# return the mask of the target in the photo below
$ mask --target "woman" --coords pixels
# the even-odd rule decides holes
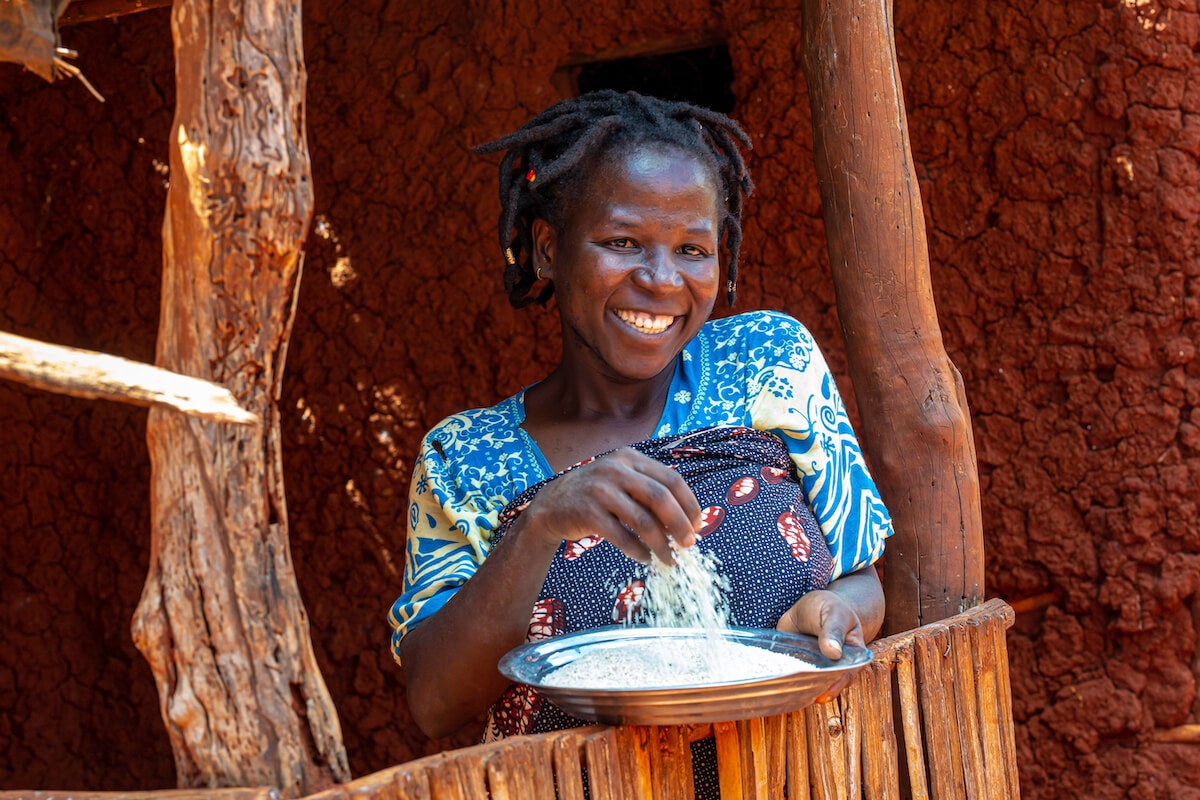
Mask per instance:
[[[636,611],[637,591],[651,553],[672,564],[671,545],[712,549],[729,581],[734,623],[817,635],[825,655],[838,658],[844,642],[862,645],[879,631],[884,599],[874,568],[892,524],[866,469],[833,381],[807,330],[786,315],[758,312],[710,321],[725,260],[727,297],[732,305],[741,232],[740,211],[752,186],[737,147],[750,143],[735,122],[707,109],[630,94],[600,91],[555,105],[513,134],[480,149],[502,151],[500,236],[510,300],[517,306],[554,296],[562,322],[562,360],[549,377],[495,406],[451,416],[426,435],[413,475],[404,592],[391,611],[394,653],[404,669],[413,719],[431,736],[445,736],[490,707],[489,737],[581,725],[526,689],[511,686],[495,669],[500,656],[528,639],[609,623]]]

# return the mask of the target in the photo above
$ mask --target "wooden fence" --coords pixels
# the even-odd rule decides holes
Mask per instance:
[[[392,767],[307,798],[311,800],[593,800],[684,800],[692,797],[691,741],[714,737],[722,800],[925,800],[1009,800],[1019,797],[1005,632],[1015,619],[1011,607],[995,599],[960,615],[872,643],[875,658],[835,700],[783,715],[732,722],[684,726],[599,726],[521,737],[442,753]],[[279,795],[269,788],[128,794],[143,800],[271,800]],[[45,792],[0,792],[0,800],[114,800],[115,793]]]

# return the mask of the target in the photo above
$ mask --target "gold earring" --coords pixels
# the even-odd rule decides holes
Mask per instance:
[[[535,275],[537,280],[543,280],[542,271],[542,267],[538,266],[535,270]]]

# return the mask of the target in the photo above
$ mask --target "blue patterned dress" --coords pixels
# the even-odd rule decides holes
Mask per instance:
[[[655,437],[663,440],[706,429],[750,429],[767,433],[774,446],[752,469],[787,473],[788,484],[796,487],[796,520],[790,540],[781,521],[778,530],[787,548],[804,539],[804,563],[813,549],[818,574],[815,583],[799,590],[793,585],[738,585],[763,574],[784,576],[782,571],[731,567],[734,577],[731,595],[747,609],[735,615],[734,624],[770,627],[802,592],[868,566],[880,557],[892,523],[868,471],[831,374],[808,331],[797,320],[775,312],[753,312],[708,322],[681,353]],[[447,418],[426,435],[413,472],[403,593],[392,608],[393,652],[398,661],[400,640],[409,629],[437,611],[472,575],[513,515],[500,512],[553,477],[553,469],[521,426],[525,418],[522,392],[490,408],[467,411]],[[621,589],[638,580],[640,567],[605,542],[588,542],[588,538],[561,547],[531,620],[531,639],[608,622],[608,609],[619,610]],[[594,592],[614,594],[597,600],[603,611],[569,627],[554,622],[554,611],[566,596],[552,584],[577,566],[583,551],[598,543],[609,552],[592,585]],[[488,736],[527,732],[575,723],[560,712],[528,713],[528,699],[509,692],[490,714]],[[628,562],[628,581],[613,581],[611,560]]]

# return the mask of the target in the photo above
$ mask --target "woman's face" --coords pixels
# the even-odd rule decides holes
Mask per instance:
[[[607,378],[628,382],[651,379],[670,367],[680,350],[696,335],[712,311],[719,284],[719,221],[716,183],[709,167],[702,161],[669,145],[649,144],[612,157],[597,166],[565,214],[559,230],[540,220],[534,222],[535,262],[544,277],[552,279],[563,325],[565,367],[595,370]]]

